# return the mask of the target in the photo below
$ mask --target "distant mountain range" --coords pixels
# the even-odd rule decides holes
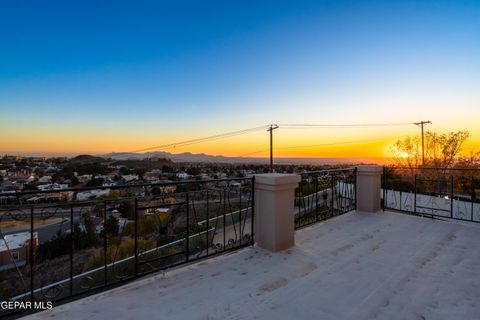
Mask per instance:
[[[110,158],[116,160],[137,160],[151,158],[161,158],[168,159],[174,162],[190,162],[195,163],[199,162],[208,163],[265,163],[269,160],[265,158],[234,157],[229,157],[214,155],[209,155],[202,153],[198,154],[194,154],[189,152],[174,154],[167,152],[155,151],[157,152],[141,153],[117,153],[115,152],[106,154],[98,155],[100,157],[106,158]]]
[[[138,160],[150,158],[161,158],[168,159],[174,162],[200,163],[230,163],[259,164],[265,164],[269,163],[269,159],[260,157],[230,157],[214,155],[210,155],[202,153],[198,154],[194,154],[189,152],[174,154],[168,152],[156,151],[157,152],[141,153],[117,153],[115,152],[106,154],[98,155],[99,157],[110,158],[116,160]],[[295,164],[300,165],[304,164],[321,165],[343,164],[376,163],[381,164],[385,162],[385,159],[375,158],[285,158],[275,157],[275,164]]]

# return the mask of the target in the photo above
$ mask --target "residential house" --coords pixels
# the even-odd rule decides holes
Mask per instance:
[[[79,201],[83,201],[96,198],[102,196],[107,196],[110,192],[111,191],[108,189],[103,190],[90,190],[76,193],[76,199]]]
[[[47,175],[45,176],[43,176],[38,179],[38,184],[50,184],[52,180],[52,177]]]
[[[22,232],[18,233],[5,235],[3,239],[0,238],[0,271],[10,269],[17,267],[24,266],[30,262],[30,251],[31,237],[30,232]],[[34,251],[39,244],[38,233],[34,231],[33,236]]]
[[[176,173],[176,177],[179,179],[187,179],[191,176],[190,175],[184,172],[178,172],[180,173]]]
[[[122,179],[123,178],[125,182],[129,182],[134,181],[139,179],[139,176],[137,175],[130,174],[126,175],[122,175]]]

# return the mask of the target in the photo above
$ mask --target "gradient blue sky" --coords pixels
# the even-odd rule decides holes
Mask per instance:
[[[0,1],[0,152],[76,152],[125,151],[173,141],[276,122],[326,123],[432,121],[445,130],[470,129],[476,142],[480,133],[475,125],[480,119],[480,1],[108,1],[17,1]],[[379,137],[379,132],[337,134],[338,141],[357,137]],[[419,132],[414,126],[386,134],[400,135]],[[309,143],[290,139],[284,143]]]

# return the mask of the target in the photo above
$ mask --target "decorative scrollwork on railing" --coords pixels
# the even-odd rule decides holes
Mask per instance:
[[[403,206],[407,211],[413,211],[414,209],[412,204],[413,200],[413,196],[411,192],[406,194]]]
[[[55,300],[59,298],[64,292],[64,286],[61,284],[57,284],[59,285],[50,286],[46,289],[41,288],[41,294],[44,299],[51,300]]]
[[[327,219],[354,209],[355,207],[355,169],[340,169],[338,170],[326,170],[314,172],[309,172],[302,174],[302,179],[295,193],[295,224],[296,228],[308,225],[312,223]]]
[[[157,271],[162,269],[161,267],[157,267],[151,262],[147,262],[143,264],[143,267],[142,272],[146,273],[149,272]]]
[[[122,280],[127,278],[131,276],[131,268],[129,264],[125,263],[120,263],[116,264],[113,264],[112,267],[112,272],[114,277],[118,280]]]
[[[461,207],[462,205],[460,202],[461,201],[456,201],[456,206],[453,207],[457,210],[454,210],[454,216],[459,219],[465,219],[467,215],[466,214],[467,209],[466,207],[466,203],[463,203],[463,208]],[[453,202],[453,199],[452,200]]]
[[[224,248],[222,244],[220,243],[216,243],[212,245],[211,248],[213,250],[216,252],[221,252]]]
[[[243,238],[243,242],[246,243],[250,243],[252,241],[252,237],[251,234],[247,233],[248,234],[244,234]]]
[[[388,190],[384,190],[388,201],[384,202],[386,209],[393,209],[410,212],[416,214],[444,218],[451,218],[468,221],[479,222],[474,213],[477,202],[476,197],[476,192],[479,176],[480,178],[480,169],[476,168],[444,168],[422,167],[417,168],[403,167],[385,167],[382,183],[383,188],[388,188]],[[395,196],[399,195],[402,200],[400,205],[391,203],[391,195]]]
[[[84,290],[91,290],[95,285],[95,279],[91,276],[83,276],[82,278],[81,276],[79,283],[79,287]]]
[[[41,208],[38,213],[39,218],[43,220],[46,220],[55,216],[57,216],[58,213],[61,212],[62,209],[57,207],[53,208],[52,207],[49,207],[45,208]]]
[[[230,238],[227,243],[227,248],[233,248],[236,242],[236,240],[232,238]]]
[[[480,222],[480,203],[475,203],[472,207],[472,212],[471,216],[473,221],[475,221]]]
[[[29,220],[31,215],[29,211],[26,211],[29,209],[20,209],[16,208],[12,209],[9,209],[6,214],[14,220],[18,221],[22,221]]]
[[[98,212],[100,212],[100,205],[96,204],[88,204],[90,205],[81,206],[79,210],[79,217],[82,218],[86,217],[87,216],[91,216]]]
[[[174,183],[157,184],[136,186],[113,186],[108,193],[106,187],[98,187],[103,192],[95,193],[93,188],[78,189],[63,196],[60,191],[45,192],[39,197],[30,192],[17,194],[18,203],[4,202],[0,204],[0,229],[21,226],[27,233],[33,223],[34,231],[34,258],[32,266],[29,259],[6,271],[12,279],[18,271],[23,287],[17,285],[7,290],[17,299],[29,299],[30,291],[28,283],[35,282],[34,294],[36,299],[60,300],[79,293],[92,291],[109,284],[125,281],[147,273],[164,270],[172,266],[217,254],[253,243],[253,202],[253,178],[206,181],[189,181]],[[24,234],[26,244],[33,238]],[[11,298],[1,296],[3,300]]]

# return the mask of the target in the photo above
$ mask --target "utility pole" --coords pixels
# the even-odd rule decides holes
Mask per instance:
[[[422,145],[422,166],[425,166],[425,154],[424,149],[425,151],[424,144],[424,126],[431,123],[431,121],[421,121],[413,124],[421,127]]]
[[[266,130],[270,132],[270,173],[273,173],[273,130],[279,128],[279,126],[274,124],[273,125],[271,124],[269,128],[269,129]]]

